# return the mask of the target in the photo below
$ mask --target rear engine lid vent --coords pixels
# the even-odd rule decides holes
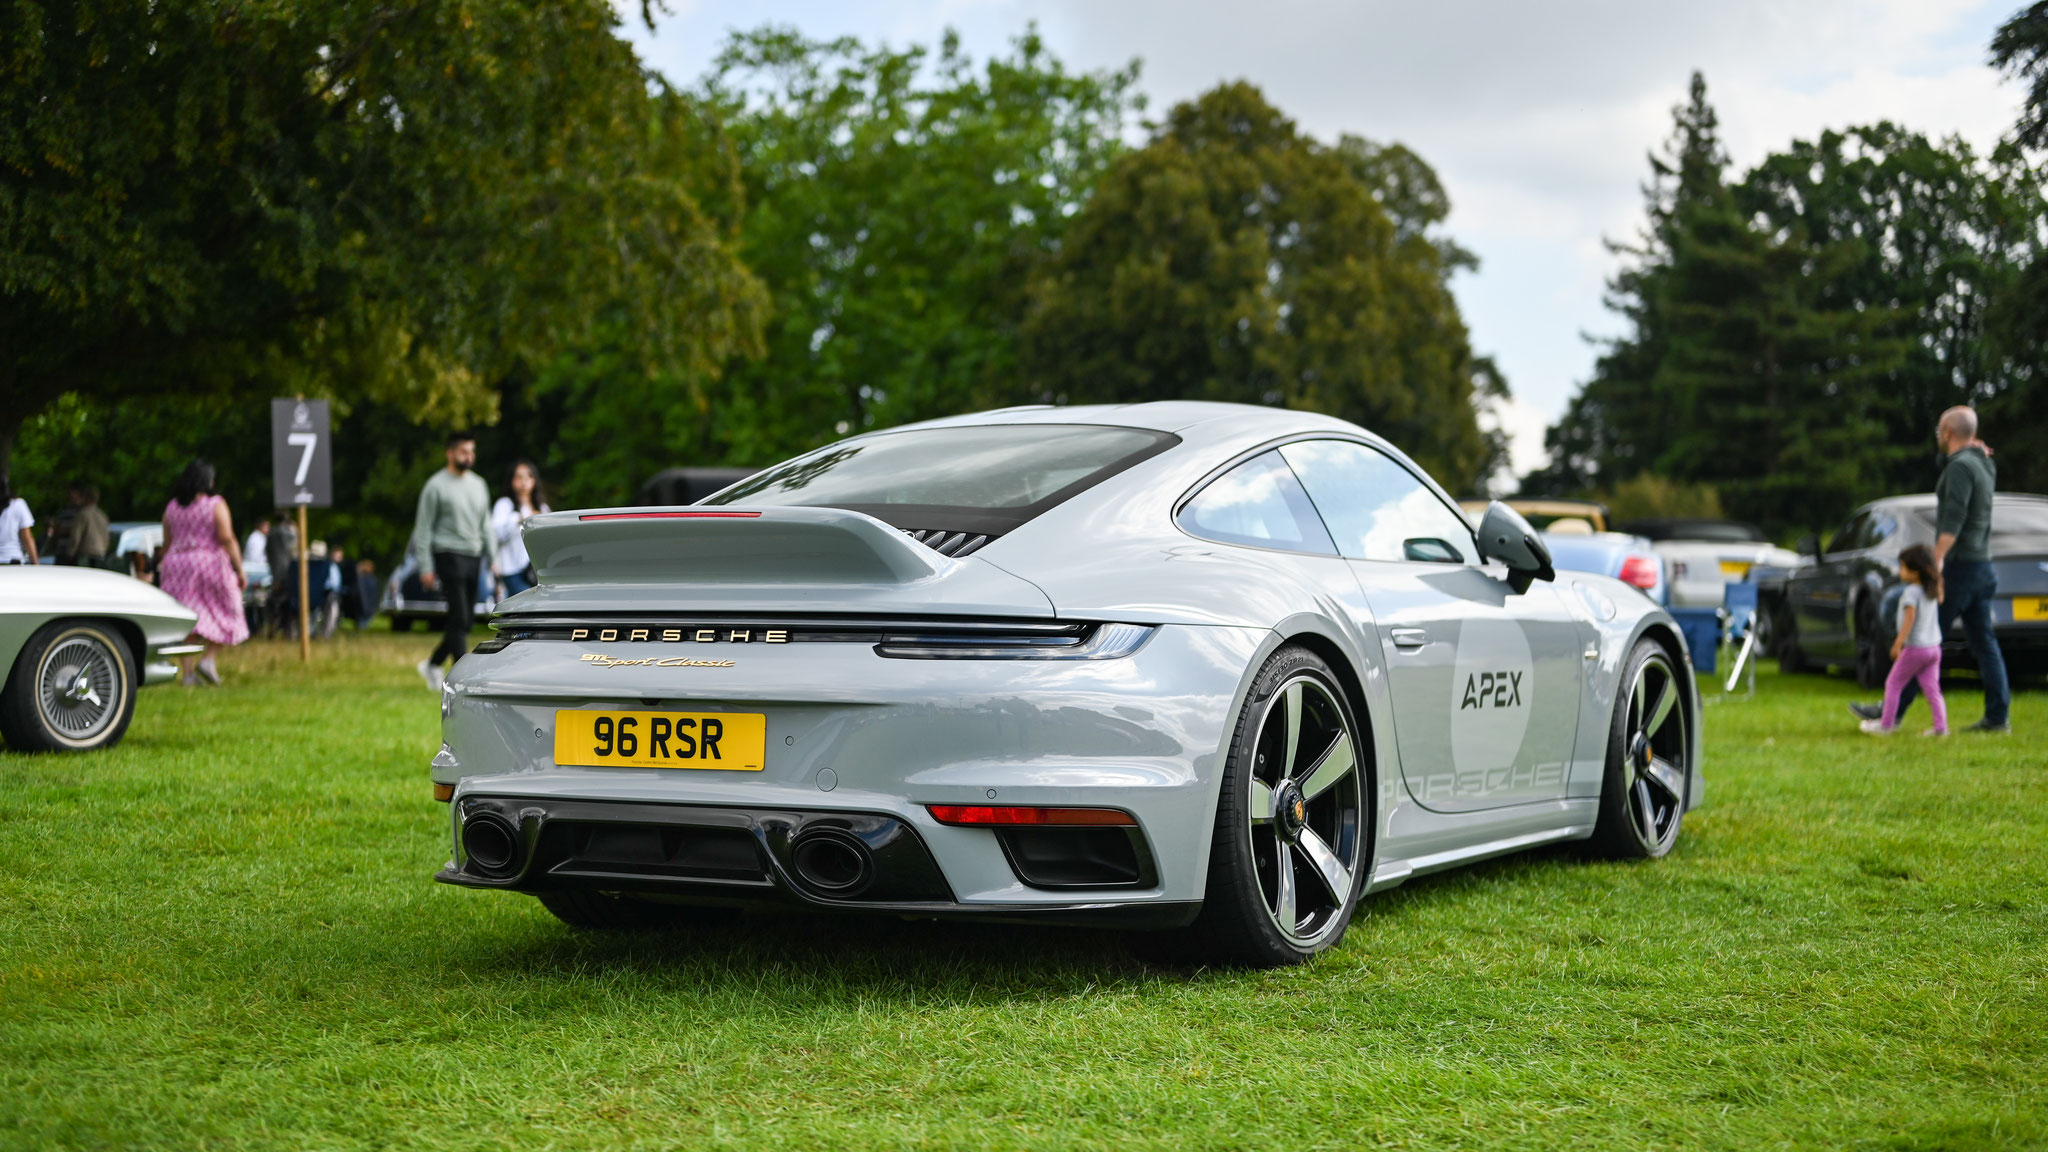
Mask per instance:
[[[984,546],[997,537],[993,534],[982,534],[935,529],[917,530],[906,529],[904,533],[914,540],[950,557],[959,558],[970,554]]]

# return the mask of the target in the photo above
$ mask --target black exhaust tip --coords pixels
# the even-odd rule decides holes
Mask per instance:
[[[471,817],[462,825],[461,840],[469,869],[486,876],[495,877],[509,876],[517,870],[520,852],[517,832],[506,820],[493,814],[483,813]]]
[[[808,887],[824,895],[847,897],[856,895],[871,883],[874,873],[873,859],[865,842],[850,832],[835,828],[819,828],[802,833],[791,843],[790,856],[792,865],[799,879]]]

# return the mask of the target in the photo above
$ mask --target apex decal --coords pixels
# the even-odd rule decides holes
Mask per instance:
[[[1459,709],[1516,707],[1522,703],[1520,689],[1523,672],[1482,672],[1468,675]]]

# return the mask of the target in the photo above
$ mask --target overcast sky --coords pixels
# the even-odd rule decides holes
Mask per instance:
[[[1344,132],[1407,144],[1437,168],[1453,200],[1449,231],[1482,261],[1454,284],[1477,349],[1497,358],[1515,395],[1518,471],[1534,465],[1543,423],[1561,413],[1594,357],[1582,334],[1616,330],[1600,298],[1613,264],[1602,238],[1627,238],[1639,224],[1646,152],[1664,139],[1693,68],[1704,70],[1738,172],[1785,143],[1830,128],[1888,118],[1932,135],[1958,134],[1982,150],[2015,119],[2020,93],[1983,64],[1989,37],[2020,3],[1914,0],[1728,0],[1707,4],[1651,0],[1366,2],[1133,0],[673,0],[650,37],[633,2],[627,30],[648,62],[681,85],[701,74],[729,29],[778,22],[817,37],[851,35],[898,45],[933,42],[951,26],[977,58],[999,50],[1030,21],[1069,67],[1105,68],[1139,57],[1151,115],[1223,80],[1247,78],[1308,131],[1326,140]]]

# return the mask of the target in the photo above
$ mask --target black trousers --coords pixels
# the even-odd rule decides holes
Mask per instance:
[[[466,653],[468,636],[473,621],[481,561],[481,556],[436,551],[433,556],[436,579],[447,606],[442,640],[430,658],[431,665],[456,660]]]

